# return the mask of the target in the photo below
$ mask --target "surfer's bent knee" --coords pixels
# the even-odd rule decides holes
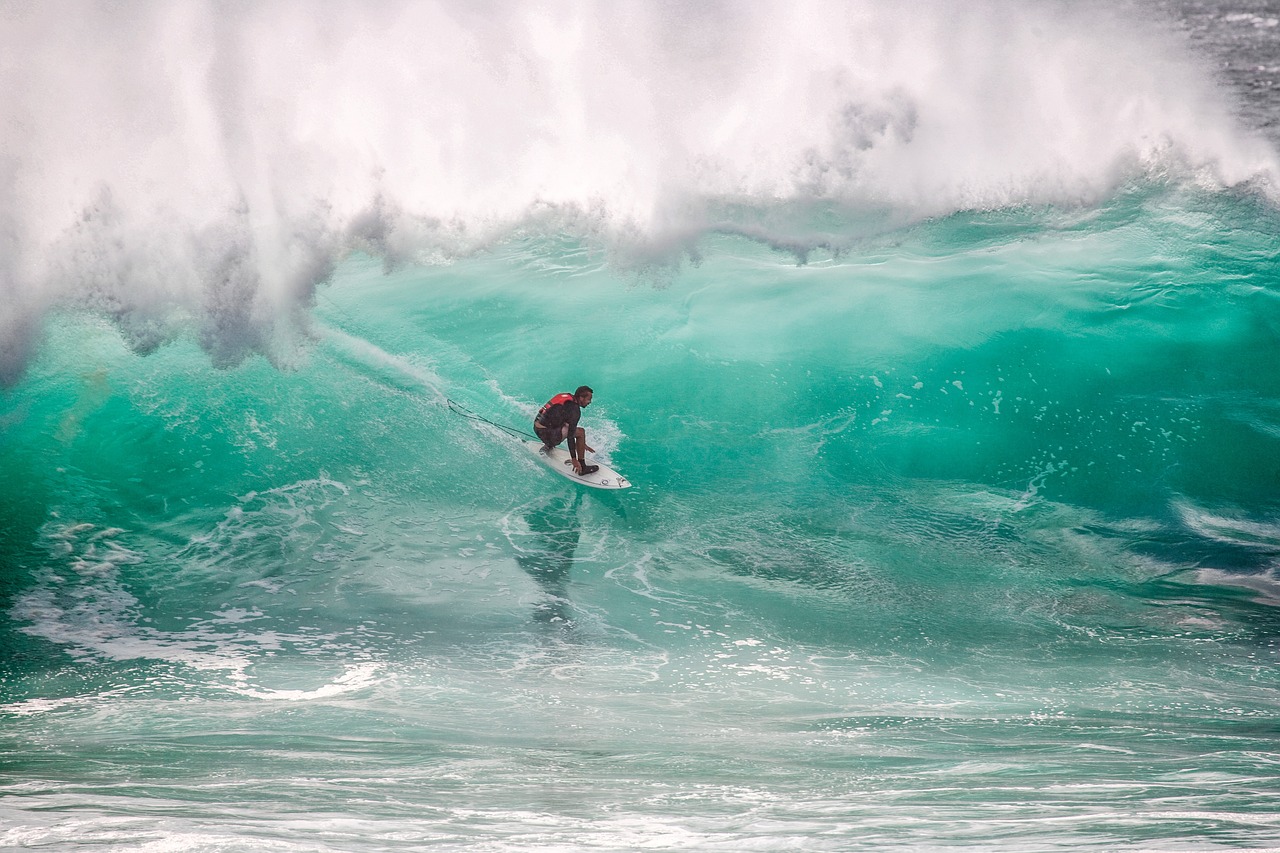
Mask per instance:
[[[568,430],[567,426],[558,427],[542,428],[535,426],[535,433],[545,446],[550,448],[558,445],[567,438]]]

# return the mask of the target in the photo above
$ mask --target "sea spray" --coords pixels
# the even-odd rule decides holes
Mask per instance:
[[[1191,55],[1171,26],[1151,26],[1142,7],[1105,8],[1102,4],[966,4],[790,3],[708,8],[675,3],[554,3],[514,7],[445,3],[69,3],[7,4],[0,33],[0,82],[8,104],[0,129],[0,235],[4,242],[0,375],[10,384],[21,374],[47,311],[82,307],[112,318],[135,351],[149,352],[180,334],[193,334],[220,366],[259,352],[282,366],[295,365],[308,340],[313,290],[351,250],[361,249],[394,264],[467,257],[523,233],[568,233],[611,254],[621,269],[678,263],[708,229],[739,232],[804,257],[815,247],[847,248],[863,236],[849,224],[870,219],[872,230],[964,209],[1096,202],[1131,178],[1193,180],[1215,187],[1273,180],[1273,152],[1235,122],[1205,63]],[[779,201],[833,209],[846,230],[781,228],[771,211]]]

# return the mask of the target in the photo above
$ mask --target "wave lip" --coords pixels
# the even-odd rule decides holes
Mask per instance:
[[[1135,175],[1230,186],[1252,181],[1275,186],[1276,155],[1259,137],[1240,128],[1208,69],[1169,28],[1100,5],[923,4],[904,9],[876,3],[770,3],[702,10],[660,5],[567,3],[476,11],[462,3],[321,4],[74,4],[57,2],[9,10],[0,38],[0,82],[13,108],[0,127],[0,186],[12,202],[0,212],[5,311],[0,312],[0,381],[14,382],[34,349],[42,314],[63,307],[85,308],[112,318],[135,349],[145,353],[183,333],[194,333],[217,364],[231,365],[256,352],[289,366],[310,337],[308,311],[313,291],[357,247],[394,263],[454,259],[524,232],[569,233],[606,247],[648,246],[679,258],[705,229],[751,225],[712,221],[728,200],[751,212],[781,202],[831,202],[850,209],[887,208],[910,220],[965,209],[1028,204],[1092,204]]]

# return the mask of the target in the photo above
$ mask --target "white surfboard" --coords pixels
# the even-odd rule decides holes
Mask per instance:
[[[544,452],[542,443],[538,441],[524,441],[525,445],[535,456],[552,470],[579,484],[590,487],[604,489],[623,489],[631,487],[631,483],[619,473],[597,461],[588,459],[588,464],[598,464],[599,468],[596,472],[583,476],[576,474],[573,469],[568,451],[562,447],[553,448],[549,453]]]

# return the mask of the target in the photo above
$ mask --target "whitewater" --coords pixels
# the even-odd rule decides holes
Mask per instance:
[[[2,2],[0,15],[0,843],[5,849],[159,851],[619,850],[1280,850],[1280,8],[1267,0],[919,3]],[[583,422],[597,455],[634,483],[626,492],[594,493],[547,472],[516,438],[545,399],[584,383],[596,390]]]

